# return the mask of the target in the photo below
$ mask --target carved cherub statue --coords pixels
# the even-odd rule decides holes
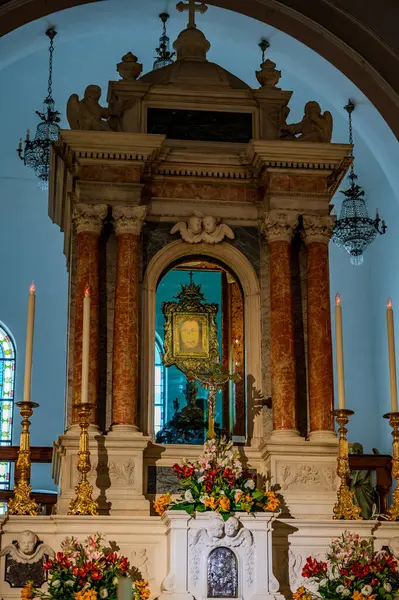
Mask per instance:
[[[294,139],[311,142],[321,142],[328,143],[331,141],[333,125],[332,114],[328,111],[322,113],[320,105],[315,101],[310,101],[305,106],[303,119],[298,123],[283,126],[280,130],[280,139],[294,140]]]
[[[23,564],[31,564],[36,563],[42,559],[44,555],[53,557],[55,554],[52,548],[46,544],[43,544],[35,533],[29,530],[25,530],[20,533],[17,538],[17,541],[7,546],[0,552],[0,556],[9,555],[15,562]]]
[[[181,221],[175,224],[169,233],[173,234],[179,231],[183,240],[189,243],[198,243],[202,241],[202,222],[204,215],[198,211],[194,211],[194,214],[188,218],[187,222]]]
[[[218,217],[210,216],[204,216],[202,223],[204,230],[202,236],[203,241],[209,243],[213,244],[221,242],[226,236],[230,239],[234,239],[235,235],[229,226],[220,222],[220,220]]]
[[[174,225],[170,232],[172,234],[180,232],[182,239],[188,243],[197,243],[204,242],[213,244],[222,242],[224,238],[234,239],[234,233],[228,225],[220,223],[220,218],[211,215],[207,216],[200,212],[195,211],[193,215],[188,218],[187,221],[180,221]]]
[[[102,106],[98,103],[101,96],[101,88],[96,85],[89,85],[85,90],[83,99],[79,100],[78,94],[72,94],[67,103],[67,118],[71,129],[102,131],[110,131],[111,127],[108,121],[110,114],[109,109]]]

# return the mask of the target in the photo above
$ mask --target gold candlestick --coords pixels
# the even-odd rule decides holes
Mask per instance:
[[[391,412],[384,415],[384,418],[389,419],[389,423],[393,430],[392,433],[393,440],[392,445],[392,477],[397,481],[396,487],[393,493],[393,502],[387,513],[389,520],[394,521],[399,520],[399,412]]]
[[[339,409],[332,412],[339,426],[339,452],[337,462],[337,474],[341,481],[337,494],[337,501],[333,509],[334,514],[333,519],[338,520],[342,519],[349,520],[362,520],[361,508],[354,503],[354,492],[350,491],[348,484],[350,474],[349,459],[349,448],[346,435],[347,431],[346,426],[350,417],[354,412],[347,409]]]
[[[39,506],[31,497],[30,475],[31,467],[30,438],[30,418],[33,413],[33,409],[38,407],[38,404],[30,401],[22,401],[17,403],[22,419],[22,428],[20,436],[20,446],[15,467],[14,488],[14,494],[8,503],[8,515],[37,515],[39,512]]]
[[[87,474],[91,469],[88,428],[89,426],[89,418],[94,405],[87,403],[81,403],[76,406],[79,415],[81,431],[80,435],[77,468],[80,474],[80,480],[78,484],[75,488],[76,497],[70,502],[68,515],[99,515],[99,506],[97,501],[93,500],[92,496],[93,490],[93,486],[88,483]]]

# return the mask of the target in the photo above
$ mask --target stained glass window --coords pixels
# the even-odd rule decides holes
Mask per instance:
[[[15,378],[15,368],[16,360],[14,344],[10,336],[3,327],[0,326],[0,425],[0,446],[9,446],[12,442],[12,427],[14,398]],[[10,481],[11,463],[4,462],[0,462],[0,490],[6,490],[10,488]],[[0,514],[4,514],[6,510],[6,505],[0,502]]]
[[[165,424],[165,407],[166,403],[165,392],[166,388],[165,383],[165,368],[162,362],[162,345],[157,337],[155,345],[155,378],[154,401],[154,432],[156,435]]]

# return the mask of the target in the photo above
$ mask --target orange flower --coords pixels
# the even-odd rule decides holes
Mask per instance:
[[[226,496],[222,496],[219,500],[219,504],[221,509],[226,512],[230,510],[230,500]]]
[[[150,596],[150,591],[148,582],[143,580],[135,581],[135,585],[138,591],[141,600],[147,600]]]
[[[171,495],[170,493],[166,493],[158,498],[159,499],[154,502],[154,508],[157,513],[161,516],[163,514],[170,504],[171,500]]]
[[[355,590],[352,597],[353,600],[374,600],[377,596],[377,594],[369,595],[370,596],[365,596],[360,592]]]
[[[204,505],[212,510],[216,510],[219,504],[219,500],[218,500],[213,496],[204,499]]]
[[[97,600],[97,592],[94,590],[89,590],[83,591],[82,589],[82,591],[75,593],[75,600]]]
[[[274,512],[275,511],[279,508],[280,504],[280,502],[275,493],[276,492],[267,492],[265,497],[266,503],[265,510]]]
[[[32,585],[33,584],[29,583],[21,590],[21,600],[31,600],[33,597],[33,590]]]
[[[299,588],[298,589],[293,595],[293,598],[296,600],[311,600],[311,594],[309,594],[303,586]]]

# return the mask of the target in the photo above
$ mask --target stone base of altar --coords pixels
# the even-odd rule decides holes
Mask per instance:
[[[333,432],[325,432],[324,436],[312,438],[309,442],[299,436],[281,437],[274,437],[265,445],[262,451],[262,457],[264,464],[265,474],[269,474],[271,485],[283,499],[282,510],[282,516],[298,519],[314,518],[325,519],[331,518],[336,500],[336,493],[339,482],[336,474],[338,450],[338,440]]]
[[[99,503],[101,515],[149,515],[150,503],[144,496],[143,483],[143,453],[149,439],[129,426],[120,426],[116,427],[105,435],[100,434],[94,426],[89,431],[89,441],[91,457],[91,469],[88,475],[88,479],[93,486],[93,496]],[[68,514],[70,501],[75,495],[74,489],[78,482],[79,474],[77,470],[77,455],[79,447],[79,438],[80,428],[72,425],[65,434],[60,436],[55,444],[55,449],[53,461],[53,478],[59,487],[59,499],[57,505],[57,514]]]
[[[61,540],[72,535],[82,540],[89,535],[98,532],[104,534],[108,542],[114,541],[120,549],[120,553],[126,556],[144,578],[150,582],[152,598],[171,600],[172,596],[184,600],[193,599],[192,590],[177,590],[177,585],[195,559],[178,542],[179,554],[175,578],[170,576],[172,565],[171,550],[179,536],[187,537],[188,545],[194,548],[208,543],[205,533],[198,533],[206,529],[206,520],[212,520],[212,515],[191,519],[187,514],[178,512],[173,528],[169,517],[119,516],[77,517],[62,515],[30,517],[11,516],[0,521],[0,548],[3,549],[17,539],[19,532],[30,530],[37,534],[41,541],[57,551],[61,550]],[[312,555],[322,559],[331,540],[339,536],[346,530],[359,533],[362,538],[374,537],[377,550],[387,546],[391,538],[399,536],[399,523],[368,521],[340,521],[313,519],[278,519],[271,523],[270,514],[254,517],[245,515],[241,517],[243,525],[252,532],[255,545],[261,555],[255,559],[252,577],[259,583],[252,587],[250,600],[263,600],[265,591],[259,590],[259,586],[265,586],[270,579],[269,565],[272,564],[273,584],[280,592],[270,590],[270,596],[290,599],[298,587],[304,583],[301,572],[307,556]],[[10,586],[5,580],[5,556],[0,558],[0,597],[4,600],[19,600],[21,590]],[[250,540],[242,540],[236,535],[227,536],[232,550],[246,547]],[[266,537],[269,524],[273,528],[271,539],[272,554],[268,556],[267,546],[262,542]],[[195,600],[205,600],[206,596],[198,589]],[[197,581],[204,585],[206,574],[201,571]],[[242,553],[238,560],[247,558]],[[189,528],[193,532],[188,539]],[[251,545],[244,549],[249,553]],[[197,544],[192,544],[197,535]],[[171,594],[173,585],[176,591]],[[222,543],[224,538],[217,538]]]

